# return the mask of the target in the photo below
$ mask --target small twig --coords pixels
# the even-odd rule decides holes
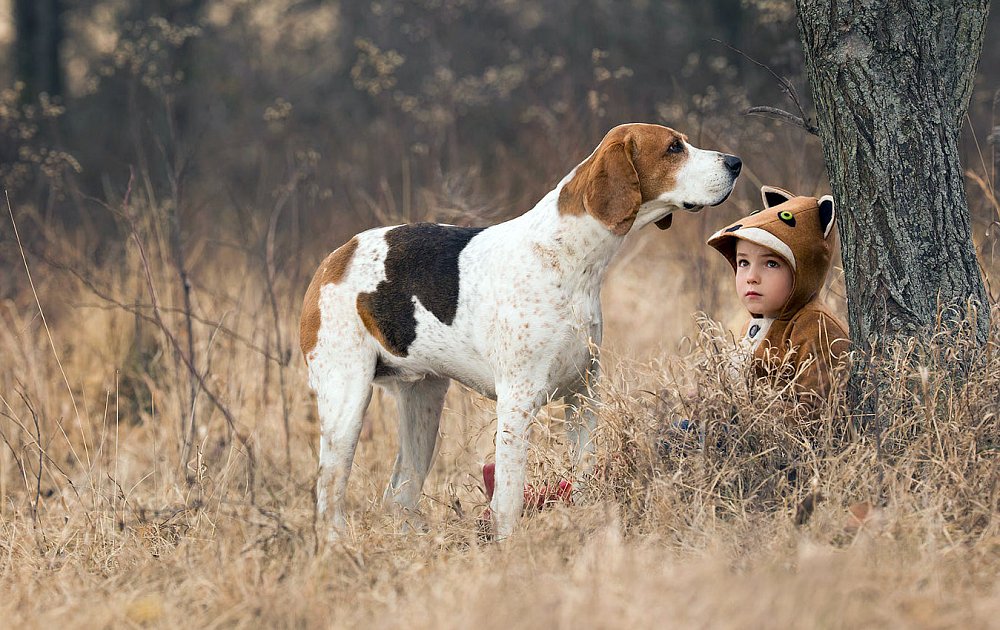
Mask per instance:
[[[756,106],[745,109],[742,113],[744,115],[752,115],[777,120],[791,124],[798,127],[815,136],[819,136],[819,128],[804,119],[786,111],[778,108],[766,106]]]
[[[33,527],[37,527],[38,508],[41,496],[41,478],[43,473],[44,457],[43,449],[41,447],[41,434],[39,418],[36,410],[26,395],[21,391],[20,396],[26,406],[32,417],[35,434],[35,439],[38,446],[38,466],[36,472],[36,478],[35,495],[32,504],[32,521]]]
[[[25,492],[30,492],[30,487],[27,475],[26,467],[17,451],[6,436],[6,432],[0,429],[0,437],[7,446],[11,453],[15,463],[21,474],[25,487]],[[10,417],[6,412],[0,411],[0,415]]]
[[[47,447],[35,438],[24,424],[15,414],[13,409],[5,398],[0,393],[0,402],[6,407],[7,411],[0,410],[0,415],[9,419],[15,423],[21,431],[22,434],[27,436],[43,454],[45,459],[49,462],[50,468],[54,468],[65,480],[78,498],[82,501],[82,497],[72,479],[53,457],[49,455]],[[26,490],[30,491],[28,484],[27,478],[25,473],[25,478]],[[23,391],[17,391],[20,396],[24,397]],[[7,440],[4,434],[2,439]],[[62,435],[66,436],[64,430]]]
[[[147,255],[131,213],[127,208],[134,178],[130,168],[130,178],[123,204],[124,216],[126,217],[132,238],[136,244],[143,267],[144,276],[153,306],[154,322],[164,335],[211,402],[223,415],[231,432],[235,435],[247,453],[247,479],[251,502],[255,503],[255,476],[256,460],[253,447],[249,440],[237,427],[235,419],[230,411],[219,399],[205,381],[204,377],[192,362],[191,358],[183,350],[179,341],[163,321]]]
[[[807,117],[796,90],[789,80],[773,71],[769,66],[755,59],[743,51],[727,43],[717,39],[712,40],[723,45],[740,55],[752,63],[762,68],[774,77],[781,87],[781,88],[793,103],[798,111],[801,118],[806,119]]]
[[[965,117],[970,129],[970,133],[983,170],[984,176],[978,182],[983,189],[991,203],[1000,215],[1000,202],[994,187],[994,183],[990,177],[990,169],[987,165],[972,123],[971,117],[967,112]],[[992,145],[995,145],[997,139],[1000,138],[1000,128],[995,128],[993,134],[987,137],[987,141]]]
[[[712,40],[723,45],[751,62],[767,71],[778,83],[782,90],[792,102],[798,112],[798,116],[777,108],[763,106],[751,107],[743,111],[743,115],[756,115],[783,121],[799,127],[813,135],[819,135],[819,129],[811,123],[803,108],[801,101],[795,88],[789,80],[775,72],[767,65],[755,59],[743,51],[727,43],[717,39]]]
[[[121,517],[118,521],[119,530],[124,530],[125,520],[125,511],[127,508],[127,499],[124,490],[118,480],[109,473],[105,473],[107,477],[114,485],[117,489],[117,494],[116,501],[119,497],[122,501],[121,510]],[[118,510],[116,505],[112,502],[112,517],[117,518],[118,514]]]
[[[192,315],[194,322],[210,327],[215,331],[241,343],[247,349],[274,363],[287,365],[288,361],[258,346],[242,335],[236,332],[222,323],[203,317]],[[120,309],[134,315],[143,321],[155,324],[155,318],[145,314],[141,310],[153,308],[148,304],[138,303],[131,305],[120,302],[109,296],[95,293],[100,298],[105,300],[109,304],[103,304],[80,302],[71,304],[76,308],[89,308],[103,310]],[[180,313],[182,309],[161,307],[161,312],[168,313]]]
[[[277,298],[274,288],[274,281],[276,274],[274,258],[274,244],[278,221],[284,207],[297,187],[300,176],[298,172],[294,177],[285,194],[280,197],[273,209],[265,239],[264,250],[264,273],[272,314],[272,318],[275,331],[275,340],[279,356],[283,358],[287,355],[281,332],[281,321]],[[285,367],[287,363],[283,361],[278,363],[279,385],[285,441],[286,469],[291,472],[291,456],[290,413],[286,386]]]
[[[73,391],[55,345],[51,331],[48,326],[30,271],[24,248],[21,241],[8,192],[5,188],[5,196],[12,225],[21,256],[28,281],[44,328],[54,357],[61,373],[66,390],[69,394],[80,429],[87,461],[88,476],[92,464],[90,460],[89,448],[83,421],[80,414]],[[59,424],[71,452],[78,463],[83,463],[65,432]]]
[[[82,272],[79,265],[61,262],[43,254],[36,254],[49,266],[72,275],[87,289],[98,298],[108,303],[104,305],[84,302],[74,303],[73,306],[81,308],[107,309],[120,309],[133,315],[146,322],[155,324],[155,319],[143,312],[155,308],[153,304],[138,302],[134,304],[125,304],[110,294],[109,290],[101,286],[91,277]],[[212,328],[241,343],[248,349],[272,362],[288,365],[287,357],[282,358],[260,347],[241,334],[217,321],[192,313],[191,317],[195,322]],[[185,314],[183,309],[161,305],[159,309],[161,313],[178,314]]]

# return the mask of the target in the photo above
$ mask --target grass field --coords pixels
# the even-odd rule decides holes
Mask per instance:
[[[0,307],[0,625],[7,627],[525,627],[1000,628],[1000,312],[994,306],[991,338],[964,384],[948,379],[948,340],[924,352],[905,345],[879,365],[887,383],[880,401],[882,433],[858,437],[832,408],[806,437],[785,423],[781,393],[757,387],[753,399],[724,380],[725,327],[697,322],[691,313],[702,309],[727,325],[738,320],[724,261],[690,248],[725,217],[678,217],[671,233],[644,232],[619,256],[604,289],[607,331],[599,401],[598,476],[576,506],[558,506],[525,517],[518,535],[500,545],[479,540],[475,520],[486,505],[479,470],[491,456],[495,423],[491,403],[454,384],[448,395],[437,457],[420,505],[427,532],[404,529],[379,504],[397,446],[392,400],[378,393],[373,399],[349,488],[351,534],[333,548],[317,551],[313,512],[317,434],[316,413],[295,343],[303,283],[268,271],[248,253],[205,239],[191,249],[192,300],[190,330],[177,277],[155,222],[129,216],[122,255],[112,264],[84,263],[79,244],[65,234],[44,234],[43,245],[3,275],[19,290]],[[540,415],[534,429],[530,476],[537,483],[568,475],[559,408],[555,403]],[[708,428],[703,447],[693,435],[671,436],[667,425],[676,417],[693,417]],[[46,229],[15,206],[21,231]],[[805,524],[795,522],[812,499],[816,507]],[[694,389],[693,402],[677,394]],[[666,457],[658,444],[672,440]]]

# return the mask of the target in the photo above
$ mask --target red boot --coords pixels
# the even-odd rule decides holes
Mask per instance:
[[[524,500],[525,510],[532,509],[542,510],[547,504],[563,501],[568,504],[572,504],[572,485],[570,481],[564,479],[553,485],[545,485],[537,490],[529,484],[524,485]],[[487,499],[491,501],[494,493],[495,485],[495,463],[485,463],[482,470]]]

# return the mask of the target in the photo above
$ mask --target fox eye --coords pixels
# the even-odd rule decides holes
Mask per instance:
[[[684,145],[679,139],[675,140],[668,148],[666,152],[676,154],[684,152]]]
[[[796,223],[795,217],[791,212],[787,211],[783,211],[778,214],[779,219],[791,227],[795,227]]]

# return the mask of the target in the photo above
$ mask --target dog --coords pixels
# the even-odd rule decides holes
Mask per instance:
[[[316,502],[321,534],[334,541],[346,526],[343,501],[363,419],[375,383],[394,392],[399,411],[399,449],[385,498],[403,512],[414,512],[435,450],[440,415],[451,379],[497,402],[496,485],[491,507],[497,539],[510,536],[522,511],[530,423],[538,409],[552,399],[565,398],[574,412],[567,425],[574,469],[593,467],[595,415],[583,402],[599,373],[597,352],[602,334],[600,290],[607,267],[627,236],[652,222],[666,230],[676,210],[695,211],[724,202],[730,194],[743,164],[737,156],[694,148],[685,135],[664,126],[634,123],[613,127],[593,152],[529,211],[509,221],[483,228],[424,223],[370,229],[355,236],[323,260],[306,291],[300,325],[300,342],[317,402],[321,428]]]

